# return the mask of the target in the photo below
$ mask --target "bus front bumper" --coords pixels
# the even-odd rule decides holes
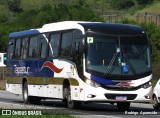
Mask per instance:
[[[81,101],[90,101],[92,102],[97,101],[102,102],[100,101],[107,102],[125,102],[123,101],[130,102],[151,102],[152,91],[152,87],[146,88],[141,88],[137,90],[131,91],[117,91],[107,90],[101,87],[96,88],[86,85],[85,91],[84,100]]]

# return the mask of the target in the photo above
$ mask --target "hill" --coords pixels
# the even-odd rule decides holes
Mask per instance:
[[[160,14],[160,1],[158,2],[156,2],[150,5],[149,5],[142,9],[137,11],[136,13],[146,13],[144,12],[151,13]]]

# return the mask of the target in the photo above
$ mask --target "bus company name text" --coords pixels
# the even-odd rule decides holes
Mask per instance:
[[[15,67],[15,72],[14,70],[15,74],[19,74],[17,75],[22,74],[28,74],[29,73],[29,69],[31,68],[28,67]]]

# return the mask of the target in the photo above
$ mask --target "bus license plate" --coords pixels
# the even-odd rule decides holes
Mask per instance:
[[[127,96],[116,96],[116,100],[124,101],[127,100]]]

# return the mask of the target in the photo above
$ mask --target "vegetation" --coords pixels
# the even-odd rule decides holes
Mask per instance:
[[[122,11],[120,10],[125,10],[127,11],[132,8],[136,9],[136,6],[141,6],[141,8],[156,2],[160,4],[159,0],[98,0],[100,1],[94,0],[58,0],[60,1],[54,0],[36,0],[38,1],[30,0],[0,0],[0,37],[1,42],[0,45],[0,52],[6,52],[7,48],[8,38],[9,33],[29,29],[42,27],[43,24],[54,22],[69,20],[86,21],[99,21],[103,22],[103,20],[100,15],[101,14],[97,14],[97,11],[101,11],[102,14],[106,9],[116,10],[115,9]],[[143,23],[139,24],[133,21],[131,21],[127,19],[126,19],[122,21],[122,23],[126,23],[139,25],[143,27],[147,32],[149,37],[152,44],[153,56],[153,63],[158,64],[160,64],[160,28],[158,27],[153,23],[145,24]]]
[[[134,6],[139,5],[144,6],[148,4],[151,4],[155,1],[157,0],[111,0],[110,3],[110,4],[113,8],[120,9],[127,9]]]
[[[7,4],[4,3],[6,2],[0,2],[1,4],[5,4],[11,12],[7,13],[9,14],[0,13],[0,36],[1,40],[0,47],[1,52],[6,52],[6,50],[8,38],[9,33],[12,32],[29,29],[34,28],[42,27],[43,24],[54,22],[69,20],[73,20],[90,21],[103,21],[101,17],[98,15],[89,7],[88,8],[88,4],[82,0],[79,0],[79,2],[70,5],[62,3],[57,4],[55,5],[51,5],[47,3],[42,5],[40,8],[35,9],[35,8],[27,10],[23,10],[20,6],[21,3],[20,0],[7,0]]]

